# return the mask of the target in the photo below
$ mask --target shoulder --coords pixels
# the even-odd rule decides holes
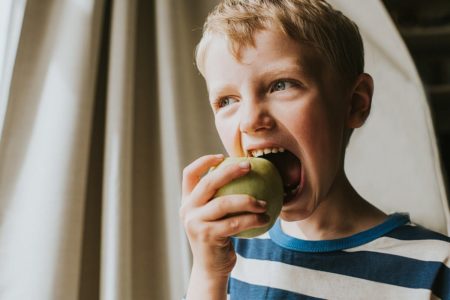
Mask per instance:
[[[450,237],[444,235],[430,230],[422,226],[412,223],[408,223],[403,225],[388,233],[386,237],[392,240],[397,242],[397,244],[402,245],[408,248],[415,248],[415,251],[429,251],[436,254],[440,254],[441,258],[439,261],[447,260],[447,263],[449,263],[450,251]]]
[[[391,232],[386,235],[393,238],[406,241],[423,240],[434,240],[441,241],[446,243],[450,243],[450,237],[444,235],[430,230],[420,225],[410,222],[406,224],[397,228]]]
[[[347,249],[348,252],[363,251],[393,255],[399,258],[404,258],[427,262],[436,262],[441,263],[447,267],[450,267],[450,238],[444,235],[427,229],[419,225],[412,223],[407,223],[366,244],[353,248]]]

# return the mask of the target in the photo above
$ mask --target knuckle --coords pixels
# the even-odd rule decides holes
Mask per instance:
[[[194,220],[191,218],[186,217],[188,216],[184,216],[182,220],[183,221],[183,225],[186,230],[187,231],[191,232],[194,227]]]
[[[191,166],[187,166],[183,169],[182,173],[184,178],[190,177],[190,176],[192,172],[192,168]]]
[[[192,218],[189,218],[185,220],[184,224],[187,235],[197,241],[203,242],[207,242],[211,240],[212,232],[211,226],[209,224],[202,222],[200,222]]]
[[[245,199],[245,204],[249,206],[254,206],[255,204],[255,199],[251,196],[247,195],[247,197]]]
[[[229,198],[222,198],[222,200],[221,198],[219,202],[218,200],[217,206],[218,204],[218,209],[221,211],[225,211],[229,208],[230,204],[230,202]]]
[[[224,168],[227,174],[232,175],[237,171],[241,170],[240,169],[239,165],[237,164],[232,164],[228,166],[227,166]]]
[[[198,230],[199,224],[200,223],[198,219],[194,217],[195,216],[191,213],[186,213],[184,216],[182,221],[185,228],[187,232],[192,233],[193,233]]]
[[[210,176],[205,176],[202,180],[202,184],[203,186],[206,191],[211,190],[213,188],[213,184],[212,180]]]
[[[194,219],[190,218],[185,218],[184,222],[183,222],[187,235],[191,237],[196,237],[198,234],[198,225],[196,221]]]
[[[178,215],[180,220],[184,220],[186,215],[186,207],[187,206],[183,205],[179,208],[178,213]]]
[[[182,199],[181,204],[178,211],[179,215],[179,217],[181,220],[185,220],[189,214],[193,211],[193,209],[190,198],[188,197],[186,197]]]
[[[202,223],[198,225],[197,239],[200,240],[202,242],[207,242],[211,240],[212,232],[211,226],[206,223]]]
[[[229,228],[233,231],[237,230],[239,228],[240,224],[241,223],[239,218],[238,217],[234,217],[234,218],[229,219],[228,224]]]

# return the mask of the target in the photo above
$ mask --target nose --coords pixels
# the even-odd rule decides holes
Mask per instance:
[[[253,100],[248,101],[242,101],[240,109],[240,131],[247,134],[252,134],[263,131],[272,129],[275,125],[275,120],[271,115],[269,110],[266,106],[265,103]]]

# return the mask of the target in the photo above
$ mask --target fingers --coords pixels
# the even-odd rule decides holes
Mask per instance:
[[[237,234],[243,231],[264,226],[270,222],[270,217],[264,214],[246,213],[226,218],[212,222],[199,222],[198,219],[193,219],[185,225],[188,235],[195,240],[205,242],[209,244],[218,244],[215,246],[222,246],[224,239]]]
[[[202,219],[206,221],[212,221],[220,219],[232,214],[243,213],[247,212],[250,213],[264,213],[266,210],[266,202],[261,200],[257,200],[252,197],[248,195],[227,195],[225,196],[219,197],[212,200],[205,205],[200,208],[199,213]]]
[[[226,166],[213,171],[209,173],[200,180],[196,187],[192,190],[191,197],[192,205],[199,206],[203,205],[209,201],[216,193],[218,189],[235,179],[242,176],[246,174],[250,171],[250,164],[246,161],[243,163],[235,164]]]
[[[264,214],[266,210],[266,202],[256,200],[252,197],[247,195],[228,195],[213,199],[205,205],[196,209],[189,214],[185,214],[184,224],[188,234],[192,239],[210,243],[219,246],[220,242],[229,237],[242,231],[266,225],[271,220]]]
[[[200,266],[205,274],[213,274],[216,278],[218,273],[221,278],[230,273],[236,261],[236,256],[233,249],[230,249],[230,237],[246,230],[264,226],[270,222],[269,217],[264,214],[266,210],[265,202],[260,202],[248,195],[229,195],[213,198],[217,190],[234,179],[247,174],[250,170],[250,165],[248,161],[243,164],[224,165],[207,174],[208,170],[222,162],[224,158],[223,155],[207,155],[198,159],[183,170],[182,195],[182,204],[179,211],[192,251],[194,259],[194,265]]]
[[[244,215],[235,216],[221,220],[221,221],[212,223],[215,225],[211,229],[213,236],[222,236],[227,237],[235,235],[243,231],[264,226],[268,224],[270,220],[269,216],[265,214],[242,214]]]
[[[210,168],[215,166],[222,162],[224,157],[221,153],[216,155],[207,155],[199,158],[189,165],[183,170],[182,191],[183,197],[191,193],[194,188],[198,183],[202,177]]]

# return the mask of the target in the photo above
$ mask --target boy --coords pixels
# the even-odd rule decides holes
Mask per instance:
[[[353,188],[344,172],[345,149],[353,129],[362,126],[370,112],[373,87],[372,77],[364,73],[363,44],[356,25],[322,0],[223,0],[208,17],[197,51],[197,65],[205,78],[219,136],[230,156],[263,156],[275,163],[282,176],[286,194],[279,219],[268,233],[253,239],[230,238],[240,231],[262,226],[269,221],[263,202],[248,195],[230,195],[212,199],[219,187],[250,171],[247,162],[203,175],[223,160],[223,155],[207,155],[191,163],[183,172],[183,202],[180,213],[193,254],[193,266],[186,299],[225,299],[228,293],[232,299],[304,299],[330,298],[361,299],[371,298],[394,299],[450,299],[449,238],[411,224],[406,214],[387,215],[362,198]]]

